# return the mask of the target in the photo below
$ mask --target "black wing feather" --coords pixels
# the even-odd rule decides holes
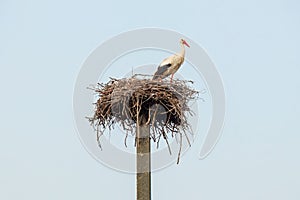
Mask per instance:
[[[162,76],[164,72],[168,70],[168,69],[171,65],[171,63],[161,66],[159,66],[153,77],[153,80],[155,80],[159,78],[164,78]]]

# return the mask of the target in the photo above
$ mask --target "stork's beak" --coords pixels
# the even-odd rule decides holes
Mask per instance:
[[[189,44],[188,44],[184,39],[183,44],[190,48]]]

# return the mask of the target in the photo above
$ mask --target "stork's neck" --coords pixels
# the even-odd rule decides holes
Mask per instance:
[[[184,44],[181,43],[181,50],[179,54],[178,55],[184,58],[185,56],[185,49]]]

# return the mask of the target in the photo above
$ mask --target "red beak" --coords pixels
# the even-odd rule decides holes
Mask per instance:
[[[188,47],[190,47],[188,43],[184,40],[183,43],[185,45]]]

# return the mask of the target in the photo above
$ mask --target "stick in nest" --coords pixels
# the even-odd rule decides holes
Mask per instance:
[[[180,150],[178,154],[178,163],[180,154],[182,142],[182,132],[179,131],[182,130],[188,140],[185,132],[189,130],[189,126],[186,114],[192,112],[188,105],[189,101],[198,99],[198,92],[192,89],[188,84],[192,81],[175,80],[171,83],[169,82],[146,79],[145,77],[137,78],[138,75],[134,75],[133,77],[120,79],[111,78],[111,80],[105,84],[103,83],[98,83],[95,87],[91,88],[99,96],[95,106],[94,116],[88,118],[90,124],[94,127],[97,132],[97,140],[101,149],[99,139],[106,129],[111,130],[115,124],[119,124],[126,132],[125,142],[125,146],[127,146],[126,141],[128,134],[135,135],[135,128],[140,116],[146,117],[146,124],[150,126],[150,135],[154,142],[159,142],[162,135],[171,153],[167,135],[169,133],[172,137],[176,134],[180,134]]]

